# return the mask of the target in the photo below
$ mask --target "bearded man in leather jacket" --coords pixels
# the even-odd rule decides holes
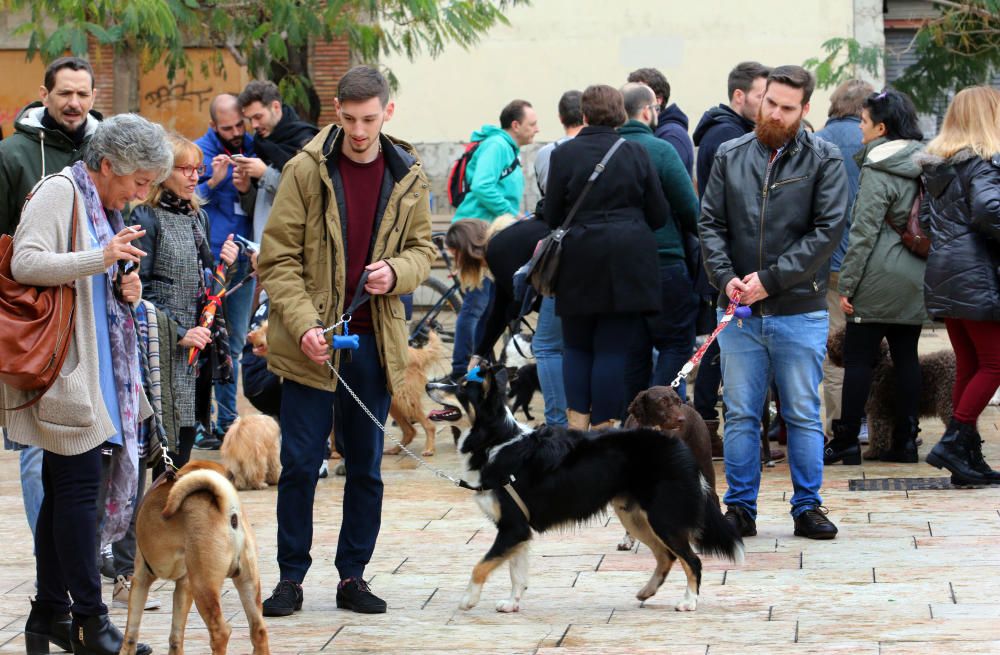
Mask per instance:
[[[824,439],[819,392],[828,328],[828,315],[825,297],[830,257],[841,238],[847,206],[847,179],[837,147],[818,139],[801,127],[815,82],[810,73],[798,66],[779,66],[770,73],[755,131],[719,147],[703,198],[699,229],[705,263],[710,280],[720,291],[718,317],[737,291],[741,294],[740,302],[751,307],[753,316],[736,322],[719,335],[724,385],[725,421],[726,517],[743,537],[756,535],[757,498],[760,481],[759,439],[761,414],[769,384],[773,378],[782,400],[781,413],[788,427],[788,458],[794,491],[791,501],[795,535],[816,539],[834,539],[838,528],[827,518],[819,493],[822,484]]]

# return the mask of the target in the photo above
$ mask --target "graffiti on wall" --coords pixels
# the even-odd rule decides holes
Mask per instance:
[[[178,83],[162,85],[144,95],[144,99],[146,103],[160,110],[165,104],[182,102],[194,104],[196,101],[198,112],[205,110],[205,104],[213,97],[213,86],[208,86],[203,89],[188,89],[189,80],[185,80]]]

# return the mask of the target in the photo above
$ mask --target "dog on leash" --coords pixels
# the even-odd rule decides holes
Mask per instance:
[[[254,655],[269,655],[268,631],[263,619],[255,537],[250,522],[243,511],[236,489],[227,478],[225,469],[218,463],[203,460],[191,461],[177,472],[161,476],[146,493],[136,516],[137,549],[122,655],[134,655],[143,611],[151,584],[158,579],[174,580],[175,584],[169,652],[173,655],[182,655],[186,621],[193,600],[209,632],[212,654],[226,653],[231,630],[223,615],[220,600],[221,587],[226,577],[233,580],[248,620]]]
[[[891,449],[895,423],[894,411],[895,399],[895,375],[888,345],[883,340],[872,376],[871,388],[865,408],[869,437],[868,449],[862,454],[865,459],[877,460]],[[942,350],[919,356],[921,375],[919,406],[919,417],[938,417],[946,426],[952,417],[953,405],[952,393],[956,377],[956,362],[953,350]],[[834,365],[843,368],[844,362],[845,330],[839,330],[829,335],[827,345],[828,356]]]
[[[268,320],[264,320],[257,328],[247,333],[246,339],[258,350],[259,356],[266,357],[268,350],[267,346]]]
[[[402,387],[394,390],[389,412],[402,431],[401,443],[407,447],[417,435],[413,423],[419,423],[424,431],[426,438],[423,456],[432,456],[435,452],[435,443],[436,427],[429,419],[422,403],[428,378],[428,371],[431,365],[441,359],[444,354],[444,347],[438,333],[429,331],[427,344],[421,348],[408,347],[408,360]],[[401,453],[399,445],[385,450],[385,454],[393,455]]]
[[[522,410],[527,420],[534,421],[534,417],[529,413],[530,404],[536,391],[540,391],[540,385],[536,363],[528,363],[516,369],[514,375],[510,379],[508,398],[513,400],[511,407],[512,413],[516,413],[518,409]]]
[[[494,544],[473,570],[471,580],[459,606],[464,611],[476,606],[487,577],[504,562],[509,562],[512,585],[510,598],[497,604],[497,612],[516,612],[528,583],[528,544],[533,532],[578,524],[605,512],[610,504],[626,528],[653,551],[657,563],[650,579],[637,595],[639,601],[652,597],[661,586],[675,560],[679,559],[688,579],[684,597],[675,607],[679,612],[696,610],[701,579],[701,562],[690,546],[694,542],[703,553],[717,554],[739,563],[743,557],[743,543],[715,504],[690,450],[678,440],[666,438],[658,431],[642,429],[589,432],[547,425],[532,429],[517,423],[505,402],[506,372],[502,365],[476,369],[456,386],[456,395],[471,420],[472,428],[457,440],[456,448],[466,461],[468,482],[479,485],[475,501],[498,528]]]
[[[280,427],[273,417],[262,414],[256,414],[238,417],[226,433],[220,451],[221,461],[232,476],[234,484],[238,490],[258,490],[277,484],[281,472],[280,455]]]

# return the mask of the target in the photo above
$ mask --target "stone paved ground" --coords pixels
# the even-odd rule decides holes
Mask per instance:
[[[841,531],[835,542],[817,542],[794,537],[786,498],[792,493],[786,465],[766,469],[760,499],[759,535],[746,540],[747,558],[742,567],[707,558],[699,611],[679,614],[672,606],[683,594],[683,575],[676,569],[659,594],[642,605],[633,598],[652,570],[653,558],[645,548],[620,554],[615,547],[623,532],[613,516],[569,532],[542,535],[534,540],[530,558],[532,577],[519,614],[496,614],[492,601],[507,597],[510,579],[503,568],[487,583],[481,605],[466,613],[456,609],[472,567],[491,544],[493,530],[466,493],[395,456],[384,461],[386,488],[381,538],[367,574],[375,591],[389,601],[388,614],[364,617],[335,609],[333,556],[341,510],[342,478],[321,480],[317,496],[314,565],[306,581],[304,610],[290,618],[269,620],[272,653],[438,653],[566,655],[668,653],[679,655],[766,654],[980,654],[1000,651],[1000,490],[849,491],[849,479],[897,477],[943,477],[930,466],[865,463],[863,467],[828,467],[823,497]],[[33,558],[21,505],[15,456],[3,451],[0,460],[0,652],[24,652],[23,629],[33,582]],[[265,595],[275,583],[275,489],[241,493],[258,536]],[[156,591],[166,608],[145,614],[141,638],[166,653],[172,583],[160,583]],[[246,622],[230,582],[224,586],[223,608],[234,627],[230,652],[249,652]],[[988,460],[1000,466],[1000,434],[997,408],[990,408],[981,423]],[[191,614],[186,645],[188,653],[209,653],[207,633],[199,616]],[[434,464],[455,472],[460,467],[449,438],[442,438]],[[942,431],[939,422],[926,420],[922,455]],[[927,332],[921,349],[930,350],[948,345],[943,332]],[[114,621],[124,626],[125,610],[113,610]]]

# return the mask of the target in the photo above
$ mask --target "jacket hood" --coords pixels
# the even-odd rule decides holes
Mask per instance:
[[[881,138],[872,142],[862,149],[856,156],[860,165],[902,177],[914,179],[920,176],[922,172],[921,166],[914,161],[914,155],[923,150],[923,146],[920,142],[904,139],[888,140]]]
[[[965,148],[946,158],[924,151],[918,152],[914,157],[914,163],[922,168],[925,184],[929,192],[936,197],[940,196],[946,189],[956,174],[954,166],[980,158],[972,149]],[[993,166],[1000,168],[1000,153],[995,153],[990,160]]]
[[[721,104],[716,107],[711,108],[704,113],[697,126],[694,133],[693,138],[695,145],[698,145],[707,132],[714,127],[721,124],[729,124],[739,128],[741,132],[748,132],[753,130],[754,124],[733,111],[728,105]]]
[[[337,124],[331,124],[324,128],[308,143],[301,149],[301,153],[308,155],[317,163],[321,163],[333,156],[337,156],[338,149],[343,138],[343,130]],[[383,142],[383,152],[387,151],[387,146],[393,146],[393,151],[402,165],[409,169],[421,165],[415,149],[410,143],[381,133],[379,139]],[[392,162],[387,162],[391,167]]]
[[[60,139],[64,139],[68,142],[68,138],[61,132],[46,128],[41,124],[46,109],[41,101],[34,101],[26,106],[20,111],[15,120],[15,130],[31,137],[37,140],[39,132],[45,131],[48,136],[58,134]],[[95,119],[86,121],[86,136],[90,137],[96,130],[98,125],[103,118],[101,113],[91,109],[87,117]]]
[[[482,141],[489,137],[497,135],[501,135],[514,147],[519,150],[517,143],[514,140],[506,131],[499,127],[492,125],[483,125],[480,129],[473,132],[470,139],[471,142],[477,142]]]
[[[666,123],[675,123],[681,125],[687,132],[689,124],[689,118],[675,103],[660,111],[658,118],[658,124],[662,125]]]

